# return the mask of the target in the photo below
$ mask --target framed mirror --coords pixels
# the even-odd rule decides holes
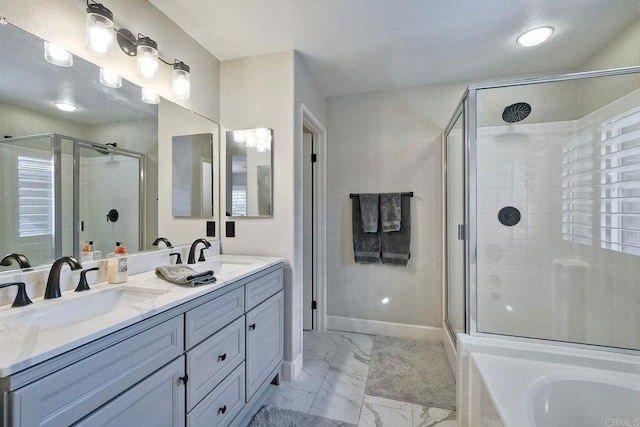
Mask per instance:
[[[79,255],[85,241],[92,241],[103,256],[112,251],[116,240],[125,243],[131,253],[155,248],[151,244],[159,234],[159,197],[164,200],[172,187],[159,183],[158,158],[171,158],[171,136],[204,133],[213,134],[218,149],[218,124],[164,99],[157,105],[142,103],[140,87],[122,78],[120,87],[109,87],[100,83],[101,68],[74,55],[72,67],[60,67],[45,61],[43,40],[11,24],[0,25],[0,54],[5,65],[0,70],[0,185],[3,197],[0,206],[3,222],[0,226],[0,257],[10,253],[23,253],[34,267],[50,263],[61,255]],[[78,107],[73,111],[64,111],[55,107],[58,101]],[[0,266],[0,273],[18,269],[18,264]],[[218,193],[216,180],[212,182],[213,205]],[[210,168],[217,171],[219,162],[215,153]],[[173,245],[189,243],[172,238]],[[162,207],[170,217],[170,207]],[[33,184],[30,188],[20,182]]]
[[[202,217],[211,218],[214,212],[213,199],[213,134],[209,133],[191,135],[173,136],[172,141],[172,212],[174,217]]]
[[[272,152],[273,130],[269,128],[258,128],[244,130],[226,131],[226,215],[232,217],[271,217],[273,200],[272,193]]]

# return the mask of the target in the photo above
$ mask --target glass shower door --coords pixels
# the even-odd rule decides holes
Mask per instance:
[[[445,131],[446,196],[446,275],[445,298],[445,323],[455,343],[455,334],[466,332],[466,297],[465,238],[465,143],[464,108],[462,105],[454,116],[453,124]]]

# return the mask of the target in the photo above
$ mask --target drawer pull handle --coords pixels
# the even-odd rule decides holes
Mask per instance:
[[[185,376],[179,378],[183,383],[184,384],[186,385],[188,381],[189,378],[187,374],[183,375]]]
[[[252,324],[250,324],[249,327],[250,330],[255,330],[256,326],[256,324],[254,323]]]
[[[218,413],[219,414],[224,414],[226,411],[227,407],[225,404],[223,407],[219,408]]]
[[[220,361],[224,361],[225,360],[227,355],[226,354],[226,353],[223,354],[218,356],[218,360]]]

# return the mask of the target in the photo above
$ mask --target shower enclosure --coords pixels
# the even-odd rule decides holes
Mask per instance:
[[[445,132],[445,172],[446,212],[445,325],[454,343],[456,332],[489,337],[499,335],[509,339],[532,339],[558,341],[575,346],[603,346],[621,351],[640,350],[640,66],[468,87]]]
[[[110,145],[105,145],[72,137],[53,133],[0,139],[1,184],[3,197],[0,206],[3,221],[0,230],[0,253],[18,252],[27,255],[33,265],[45,264],[62,255],[79,255],[82,242],[89,240],[94,241],[95,249],[102,251],[103,256],[112,251],[116,240],[125,242],[130,251],[137,251],[142,247],[144,226],[144,183],[145,155]]]

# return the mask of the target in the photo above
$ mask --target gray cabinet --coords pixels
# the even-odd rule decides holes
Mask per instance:
[[[246,358],[246,373],[247,401],[251,398],[276,367],[280,365],[283,358],[283,339],[284,317],[283,307],[284,299],[282,290],[266,300],[246,314],[247,335]]]
[[[277,265],[246,277],[85,345],[6,378],[0,384],[3,397],[0,407],[0,419],[6,426],[114,426],[127,425],[180,426],[226,426],[250,414],[261,401],[261,393],[278,373],[283,359],[283,282],[282,265]]]
[[[184,385],[181,379],[184,375],[184,363],[183,358],[178,358],[146,379],[111,401],[82,420],[74,425],[82,427],[114,426],[112,427],[129,426],[178,427],[184,426]]]

